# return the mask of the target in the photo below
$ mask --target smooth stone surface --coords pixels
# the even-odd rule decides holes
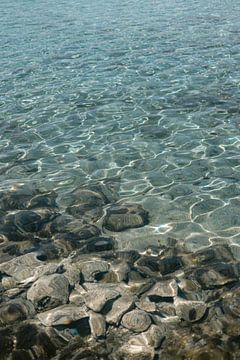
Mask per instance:
[[[70,325],[72,323],[79,320],[84,319],[89,317],[89,314],[82,308],[78,306],[75,306],[68,304],[67,305],[63,305],[47,311],[37,314],[37,317],[43,325],[48,326]]]
[[[141,310],[136,309],[129,312],[124,315],[121,321],[121,324],[126,328],[135,332],[141,332],[145,331],[149,328],[151,324],[151,320],[148,314],[145,312]]]
[[[125,205],[114,205],[107,209],[107,213],[104,219],[103,226],[108,230],[112,231],[116,231],[116,232],[125,230],[131,228],[136,228],[141,227],[148,224],[148,211],[144,210],[142,206],[138,204],[127,204]]]
[[[120,295],[119,291],[114,290],[111,288],[100,286],[98,286],[94,289],[90,290],[86,293],[83,295],[86,305],[91,309],[96,312],[101,312],[102,309],[106,306],[108,302],[114,300],[120,296]]]
[[[43,276],[35,282],[27,292],[27,298],[32,301],[36,309],[40,310],[41,309],[49,308],[53,308],[59,305],[67,303],[69,295],[69,283],[67,279],[64,275],[60,274],[55,274],[47,276]]]
[[[194,322],[200,320],[204,315],[207,309],[207,304],[201,301],[185,301],[184,299],[176,298],[174,302],[175,307],[177,316],[178,316],[182,319],[189,322]]]
[[[112,305],[111,309],[106,315],[106,319],[107,323],[112,324],[116,324],[117,326],[120,322],[123,315],[133,308],[134,304],[134,297],[130,295],[124,295],[117,299],[116,299]]]
[[[97,338],[102,337],[100,338],[105,337],[106,333],[106,322],[104,316],[98,313],[92,312],[91,310],[90,314],[89,323],[91,330],[92,337],[93,336]]]

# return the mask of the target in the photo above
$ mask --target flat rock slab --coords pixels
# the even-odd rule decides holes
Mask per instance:
[[[0,323],[7,325],[8,324],[12,324],[17,321],[28,319],[26,318],[31,317],[35,314],[35,310],[33,304],[29,301],[23,298],[19,298],[15,300],[12,300],[4,304],[0,307]]]
[[[207,309],[207,304],[201,301],[185,301],[187,300],[177,298],[174,302],[175,307],[177,316],[178,316],[186,321],[190,322],[194,322],[200,320],[204,315]]]
[[[8,275],[13,277],[18,281],[20,282],[34,275],[36,268],[44,264],[42,263],[44,262],[39,261],[34,253],[30,253],[15,258],[7,262],[1,264],[0,267],[0,271],[7,274]]]
[[[134,300],[133,296],[123,295],[123,296],[115,300],[110,311],[106,314],[106,319],[107,323],[112,324],[116,324],[118,325],[121,320],[122,316],[134,306]]]
[[[121,324],[126,328],[135,332],[143,332],[147,330],[150,327],[151,323],[151,319],[147,313],[141,310],[135,309],[125,314],[122,319]]]
[[[69,283],[67,279],[64,275],[60,274],[54,274],[47,276],[43,276],[35,282],[27,292],[27,299],[31,301],[34,305],[36,309],[41,310],[39,309],[53,308],[59,305],[66,304],[68,300],[69,294]]]
[[[105,307],[108,302],[113,300],[119,297],[120,295],[119,291],[117,291],[111,288],[109,288],[105,286],[96,286],[96,287],[91,290],[90,290],[85,294],[83,296],[87,307],[96,312],[101,312],[101,310]]]
[[[75,321],[81,320],[89,317],[88,313],[85,310],[78,306],[75,306],[67,304],[68,305],[63,305],[58,307],[38,314],[37,316],[41,323],[46,326],[54,326],[65,325],[69,325]]]
[[[89,282],[93,282],[95,281],[95,277],[98,275],[108,272],[109,268],[109,264],[105,261],[98,260],[94,260],[92,261],[88,261],[81,263],[81,265],[79,267],[83,276],[84,281]]]
[[[170,280],[159,282],[158,282],[144,295],[147,295],[149,297],[155,297],[153,296],[160,297],[173,297],[177,296],[178,288],[176,281],[173,279],[174,280]]]
[[[117,232],[125,230],[131,228],[136,228],[141,227],[148,224],[148,212],[139,204],[127,204],[125,205],[117,205],[111,206],[108,210],[107,208],[107,213],[104,219],[103,226],[107,229],[111,231],[115,231]]]

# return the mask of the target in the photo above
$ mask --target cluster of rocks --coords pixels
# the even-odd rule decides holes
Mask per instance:
[[[160,246],[141,254],[136,251],[119,251],[112,233],[146,225],[149,221],[147,213],[140,204],[125,204],[118,201],[109,186],[103,184],[77,190],[72,193],[72,203],[61,209],[57,203],[57,195],[53,192],[46,193],[19,191],[1,194],[0,251],[0,360],[21,360],[44,359],[64,360],[71,359],[154,360],[158,359],[227,360],[238,359],[240,352],[240,289],[239,285],[240,265],[227,245],[218,245],[193,253],[184,252],[173,238],[167,246]]]

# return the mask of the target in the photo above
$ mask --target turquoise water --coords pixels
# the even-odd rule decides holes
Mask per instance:
[[[216,0],[135,1],[93,0],[89,2],[72,0],[51,1],[2,0],[0,4],[0,37],[1,41],[0,76],[0,191],[23,185],[45,189],[55,189],[59,195],[60,205],[71,190],[84,184],[111,179],[118,184],[121,198],[129,202],[140,202],[150,213],[150,224],[142,229],[135,229],[117,235],[120,246],[144,250],[149,245],[163,242],[173,236],[191,251],[216,243],[240,244],[240,219],[239,215],[240,175],[240,66],[240,2]]]

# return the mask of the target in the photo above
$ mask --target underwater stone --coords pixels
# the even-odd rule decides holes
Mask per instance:
[[[56,208],[57,206],[56,202],[57,194],[56,192],[52,191],[51,192],[39,194],[32,197],[27,204],[27,206],[25,206],[29,209],[40,208],[48,207],[46,208]]]
[[[119,349],[117,354],[115,355],[114,360],[153,360],[154,356],[154,350],[148,346],[140,345],[125,344]]]
[[[173,279],[174,280],[170,280],[159,282],[157,282],[145,295],[149,297],[173,297],[177,296],[178,288],[176,281]]]
[[[183,299],[177,298],[176,298],[174,302],[174,304],[176,308],[176,314],[182,319],[189,322],[194,322],[200,320],[204,315],[207,309],[207,305],[203,302],[201,301],[187,301]]]
[[[103,237],[99,236],[91,239],[88,241],[86,247],[88,252],[93,252],[108,251],[113,249],[114,245],[113,239],[111,238]]]
[[[100,275],[107,272],[109,269],[109,264],[105,261],[97,260],[94,260],[90,261],[82,262],[79,267],[83,276],[84,281],[89,282],[94,282],[97,275]]]
[[[106,315],[106,319],[107,323],[111,324],[115,324],[118,325],[121,320],[122,316],[134,307],[134,297],[130,295],[123,295],[123,296],[117,299],[116,299],[112,305],[111,309]]]
[[[66,210],[66,212],[70,214],[76,218],[83,219],[83,217],[85,221],[92,222],[90,221],[95,222],[101,218],[103,214],[103,210],[102,207],[94,205],[86,204],[80,205],[82,204],[74,204],[76,205],[69,206]]]
[[[133,331],[136,332],[141,332],[145,331],[149,328],[151,324],[151,320],[148,314],[145,312],[141,310],[136,309],[129,312],[124,315],[121,321],[121,324],[128,329]]]
[[[31,302],[25,299],[21,298],[20,298],[8,302],[3,304],[0,308],[0,323],[5,324],[3,325],[15,323],[14,322],[23,320],[33,316],[35,312],[35,310]]]
[[[33,253],[29,253],[15,258],[7,262],[0,264],[0,271],[8,275],[13,277],[15,279],[20,282],[23,281],[29,277],[34,275],[36,268],[37,267],[43,264],[41,261],[37,260],[36,256],[37,255]]]
[[[117,252],[117,258],[121,261],[128,263],[131,265],[133,265],[141,256],[137,251],[133,250],[123,250],[125,251],[121,251]]]
[[[27,292],[27,299],[31,301],[34,305],[37,310],[56,307],[56,306],[61,305],[67,303],[69,295],[69,283],[67,279],[64,275],[60,274],[54,274],[47,276],[43,276],[35,282]]]
[[[160,347],[166,335],[167,331],[166,327],[163,323],[162,325],[155,326],[157,325],[151,325],[149,329],[141,334],[137,335],[136,335],[128,341],[129,344],[136,345],[142,345],[149,346],[152,348],[156,349]]]
[[[148,216],[148,211],[144,210],[142,206],[138,204],[127,204],[125,205],[114,205],[107,209],[107,213],[104,219],[103,225],[107,230],[119,232],[131,228],[136,228],[141,227],[149,223]]]
[[[228,263],[219,263],[208,267],[200,268],[192,271],[190,274],[190,278],[195,278],[198,282],[203,288],[204,289],[211,289],[215,287],[224,285],[238,280],[238,276],[235,269],[233,265]]]
[[[159,261],[159,265],[160,273],[163,275],[174,272],[178,270],[183,266],[182,261],[180,257],[176,256],[171,256],[169,257],[164,258],[160,260]]]
[[[223,306],[226,313],[236,318],[239,318],[240,316],[240,288],[237,287],[237,288],[232,289],[231,291],[223,295]]]
[[[44,224],[45,222],[50,221],[54,214],[47,209],[42,210],[40,208],[38,212],[30,210],[21,210],[17,212],[17,213],[13,215],[9,215],[6,219],[6,223],[10,223],[12,222],[16,227],[21,229],[26,232],[30,232],[31,233],[39,231]]]
[[[78,306],[75,306],[70,304],[66,304],[38,314],[37,316],[41,323],[46,326],[52,326],[69,325],[74,322],[82,319],[89,318],[88,314],[85,310]]]
[[[92,337],[93,336],[97,338],[101,337],[105,337],[106,333],[106,322],[104,316],[98,313],[92,312],[91,310],[90,314],[89,323],[91,330]]]
[[[106,285],[104,286],[99,286],[101,285],[97,286],[93,289],[88,291],[88,292],[83,295],[86,305],[91,309],[96,312],[101,312],[101,311],[107,304],[109,302],[114,300],[120,296],[120,293],[117,291],[107,287]]]

